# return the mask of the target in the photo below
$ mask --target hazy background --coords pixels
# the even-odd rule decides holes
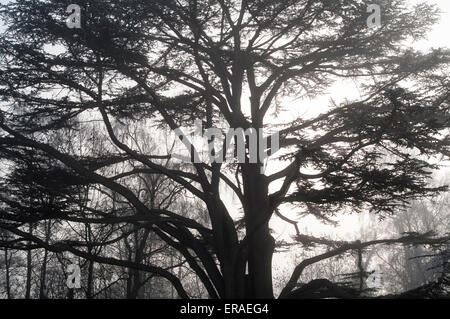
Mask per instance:
[[[301,218],[298,225],[302,234],[344,240],[371,240],[377,237],[381,238],[400,235],[392,231],[392,226],[395,221],[393,217],[382,220],[368,213],[356,214],[344,214],[333,218],[340,223],[336,225],[325,225],[312,217]],[[330,104],[331,99],[338,104],[348,99],[357,99],[362,96],[357,84],[353,80],[340,81],[330,88],[327,94],[311,100],[306,99],[293,101],[285,100],[286,112],[282,117],[293,118],[299,116],[313,116],[324,112]],[[436,24],[430,32],[427,39],[411,44],[416,50],[426,51],[432,48],[446,47],[450,49],[450,0],[406,0],[412,5],[419,3],[425,3],[436,4],[442,12],[440,21]],[[287,279],[295,265],[303,259],[302,250],[292,248],[288,251],[274,255],[274,282]],[[296,233],[293,226],[274,217],[271,224],[275,231],[275,238],[279,240],[288,240]],[[438,158],[430,159],[430,161],[439,162],[442,166],[441,170],[434,175],[434,182],[438,184],[450,183],[450,163],[440,162]],[[286,209],[282,213],[289,218],[296,219],[297,213]],[[379,259],[371,263],[372,268],[383,261]],[[447,213],[444,223],[450,224]]]

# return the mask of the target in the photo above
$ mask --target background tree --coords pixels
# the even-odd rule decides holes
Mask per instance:
[[[403,247],[403,252],[397,250],[396,253],[392,251],[384,249],[377,252],[375,258],[379,257],[378,262],[384,266],[383,276],[385,279],[385,288],[392,293],[411,290],[437,280],[448,275],[448,270],[446,265],[449,260],[448,249],[448,245],[445,245],[434,249],[428,249],[422,246],[412,247]],[[391,233],[410,233],[414,232],[419,233],[433,232],[441,236],[449,235],[449,201],[448,192],[431,199],[417,201],[413,203],[409,209],[396,215],[391,221],[385,221],[386,229]]]

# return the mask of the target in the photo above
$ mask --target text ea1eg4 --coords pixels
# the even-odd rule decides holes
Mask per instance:
[[[223,307],[215,306],[210,306],[192,305],[188,303],[187,305],[181,307],[180,312],[182,314],[203,314],[208,316],[208,317],[212,316],[214,312],[222,312],[226,314],[265,314],[269,313],[269,309],[267,304],[254,304],[226,303]]]

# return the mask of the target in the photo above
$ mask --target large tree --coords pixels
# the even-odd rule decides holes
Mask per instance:
[[[276,245],[269,224],[275,214],[293,222],[281,214],[288,209],[326,221],[340,212],[370,210],[379,214],[390,214],[407,205],[408,201],[444,190],[428,186],[427,179],[435,165],[428,159],[438,154],[449,157],[449,84],[447,74],[450,55],[447,49],[417,52],[407,44],[423,37],[439,16],[436,8],[425,4],[410,7],[404,1],[318,0],[120,0],[76,0],[81,9],[81,28],[68,28],[66,8],[75,1],[32,1],[16,0],[0,7],[0,13],[6,29],[0,39],[0,155],[12,161],[12,154],[34,153],[63,165],[61,170],[70,181],[62,184],[97,185],[112,192],[133,208],[131,215],[104,215],[105,223],[134,223],[149,229],[181,254],[203,284],[211,297],[228,298],[273,298],[272,259]],[[220,127],[264,130],[266,135],[278,132],[281,151],[264,150],[271,156],[268,162],[261,156],[254,162],[249,160],[247,149],[245,161],[218,162],[180,163],[170,155],[140,147],[139,141],[126,135],[126,125],[144,125],[155,132],[193,125],[194,120],[201,120],[205,128]],[[180,211],[154,208],[146,203],[130,184],[130,179],[140,174],[162,175],[183,188],[189,197],[201,201],[208,218],[204,221]],[[96,256],[63,242],[45,242],[21,228],[24,222],[35,222],[48,216],[19,216],[5,209],[1,214],[1,227],[13,235],[55,252],[68,251],[83,258],[149,272],[168,279],[183,298],[188,296],[179,278],[161,267]],[[362,98],[330,106],[319,116],[288,119],[280,126],[271,125],[275,115],[282,111],[283,98],[298,98],[301,109],[310,107],[310,97],[319,96],[341,79],[352,79],[359,83]],[[383,240],[367,243],[335,243],[332,250],[298,265],[282,293],[283,297],[302,297],[301,290],[293,291],[303,268],[316,261],[375,244],[398,242],[437,244],[449,239],[436,239],[410,234],[397,240]],[[107,132],[110,144],[101,150],[84,145],[77,151],[50,141],[55,132],[71,132],[84,127],[89,120],[103,121],[97,132]],[[368,5],[378,3],[381,9],[381,25],[368,24]],[[325,280],[311,283],[310,289],[324,284],[337,295],[349,296]],[[52,218],[68,218],[89,224],[90,219],[70,212]],[[238,214],[228,200],[224,189],[230,190],[239,201]],[[127,169],[118,175],[108,168],[122,164]],[[325,240],[308,238],[308,242]]]

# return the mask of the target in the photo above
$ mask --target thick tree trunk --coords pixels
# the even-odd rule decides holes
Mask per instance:
[[[272,258],[274,250],[274,238],[270,235],[268,226],[266,225],[256,232],[249,244],[248,263],[249,288],[248,297],[251,298],[266,298],[270,299],[274,298],[273,294],[272,275]]]
[[[226,217],[221,220],[222,228],[223,246],[218,248],[222,250],[221,257],[221,266],[223,275],[224,287],[224,297],[228,299],[241,299],[245,298],[245,265],[241,267],[241,261],[235,258],[239,258],[237,246],[237,235],[234,230],[234,225],[231,220]],[[220,210],[224,209],[219,204],[217,210],[221,216],[227,215]]]
[[[141,282],[142,280],[140,271],[135,269],[131,269],[130,280],[130,284],[131,284],[129,293],[128,298],[129,299],[142,299],[144,295],[140,292],[143,290],[139,288],[141,288]],[[134,262],[137,263],[141,263],[136,261],[137,257]]]
[[[43,263],[41,269],[40,284],[39,299],[47,299],[46,277],[47,271],[48,255],[48,251],[46,248],[44,251],[44,256]],[[45,240],[46,244],[48,244],[50,239],[51,225],[51,221],[49,221],[44,225],[45,229]]]
[[[94,263],[93,261],[89,261],[88,268],[87,287],[86,294],[86,298],[88,299],[92,299],[93,297],[93,273]]]
[[[93,261],[89,261],[88,266],[87,286],[86,293],[86,299],[92,299],[93,297],[93,291],[94,267],[94,263]],[[89,224],[85,224],[85,229],[87,236],[88,242],[91,243],[92,241],[92,233],[91,228]],[[91,248],[88,248],[88,253],[93,256],[94,252]]]
[[[175,290],[173,285],[170,286],[171,292],[171,299],[175,299]],[[174,259],[173,255],[171,255],[170,260],[170,267],[172,268],[174,265]]]
[[[5,248],[4,251],[5,260],[6,274],[6,289],[7,299],[12,299],[11,293],[10,280],[10,267],[9,252],[7,248]]]
[[[142,237],[139,231],[137,233],[135,260],[136,263],[143,263],[144,259],[144,254],[147,243],[148,238],[150,233],[148,229],[143,232]],[[143,286],[143,281],[144,279],[143,272],[136,270],[134,277],[134,284],[133,295],[134,299],[145,299],[145,290]]]
[[[39,298],[41,299],[45,299],[47,298],[46,287],[46,278],[47,264],[48,256],[48,252],[45,248],[44,257],[44,258],[41,270],[40,287],[39,294]]]
[[[27,252],[27,271],[26,286],[25,299],[30,299],[31,297],[31,290],[32,270],[32,251],[30,248]],[[31,236],[33,231],[33,226],[31,223],[29,226],[29,232]],[[28,242],[29,245],[31,245],[31,242]]]
[[[145,291],[143,286],[143,272],[136,269],[131,269],[128,282],[127,295],[127,299],[141,299],[145,298]],[[134,262],[138,264],[142,263],[144,259],[144,253],[146,246],[147,240],[149,235],[149,231],[147,229],[141,236],[141,232],[139,230],[134,233]]]
[[[271,214],[268,196],[268,186],[263,174],[260,171],[261,165],[249,164],[244,167],[244,186],[245,196],[247,200],[247,207],[245,207],[245,214],[246,228],[248,239],[248,290],[246,294],[247,298],[259,298],[270,299],[274,298],[273,294],[272,275],[272,258],[274,251],[274,240],[270,233],[269,224],[269,218]]]
[[[219,260],[223,279],[221,279],[222,283],[217,286],[219,293],[223,298],[230,299],[241,299],[245,297],[245,263],[242,268],[242,261],[238,260],[238,237],[235,229],[235,225],[228,213],[225,206],[218,195],[218,188],[215,191],[215,197],[211,198],[207,205],[210,212],[212,226],[216,252]]]
[[[134,270],[130,268],[129,268],[126,270],[128,274],[126,284],[126,297],[127,299],[131,299],[133,286],[133,272]],[[132,258],[131,253],[130,251],[129,254],[128,261],[131,262],[132,262]]]

